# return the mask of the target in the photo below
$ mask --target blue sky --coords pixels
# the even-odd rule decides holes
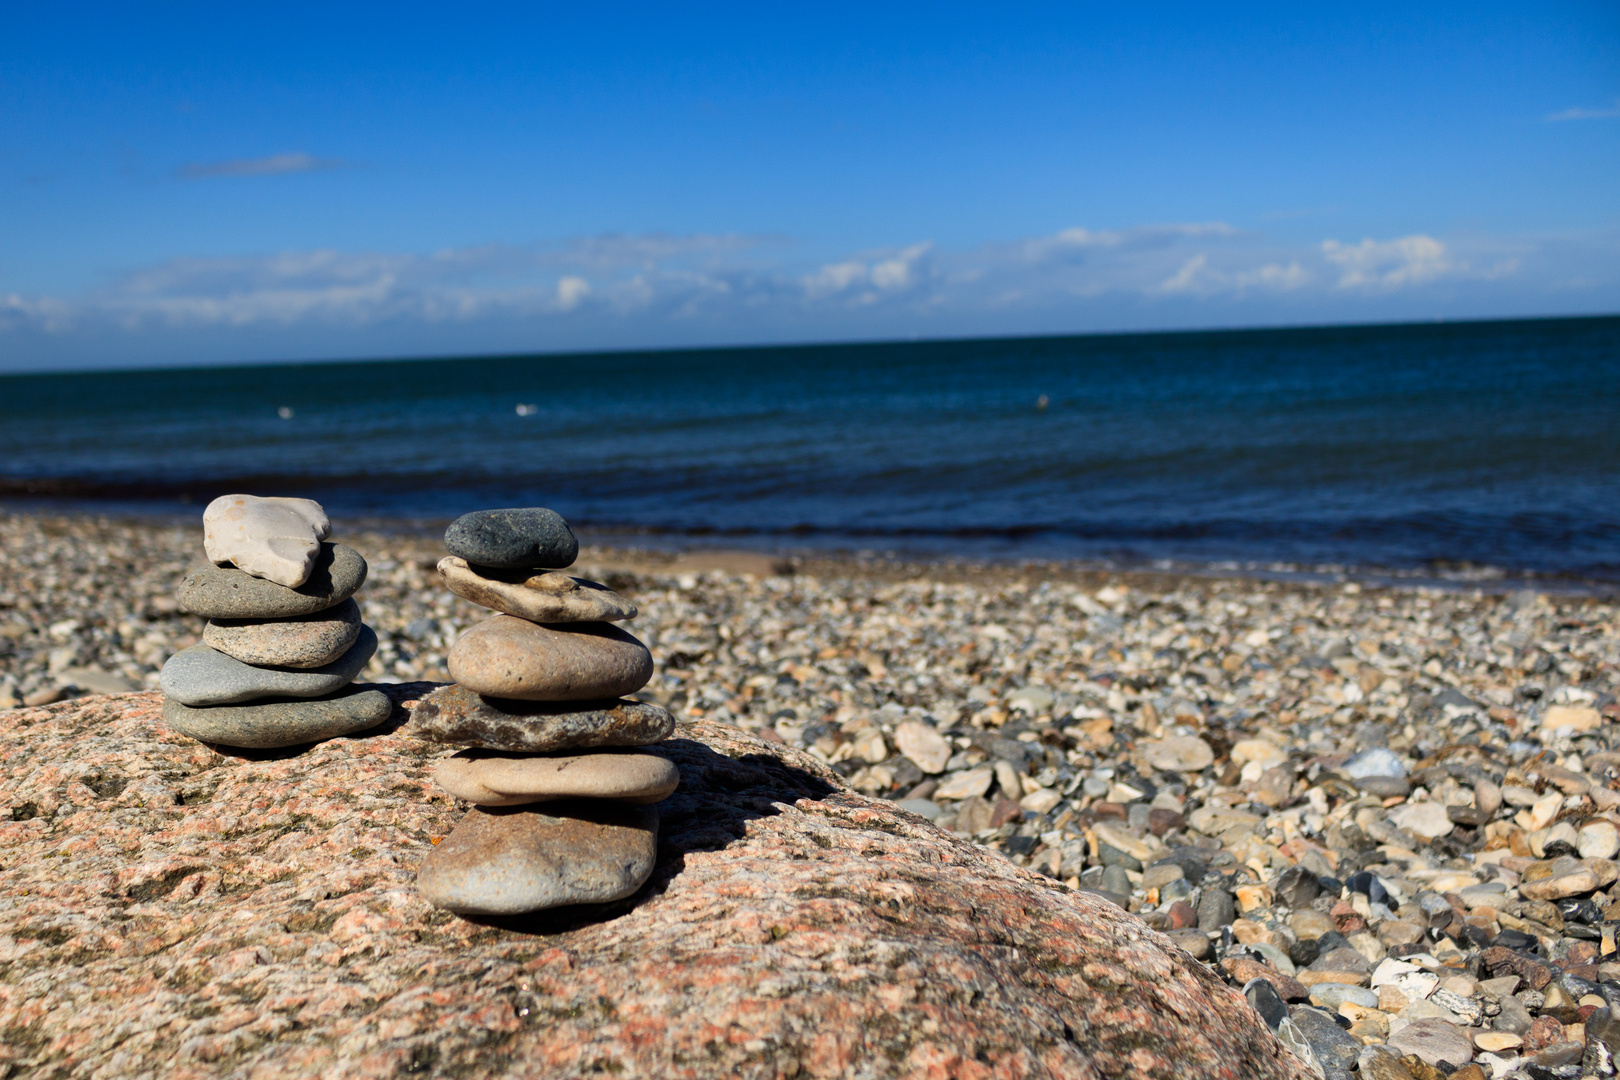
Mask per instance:
[[[1620,312],[1620,10],[1611,4],[1277,6],[785,5],[559,7],[166,5],[13,6],[0,57],[0,369],[43,368]]]

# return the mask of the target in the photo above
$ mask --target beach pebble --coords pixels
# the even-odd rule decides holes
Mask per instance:
[[[1309,992],[1310,1001],[1322,1007],[1335,1011],[1346,1002],[1368,1008],[1378,1008],[1379,1000],[1377,993],[1367,988],[1353,985],[1334,983],[1323,983],[1310,987]]]
[[[548,628],[502,613],[478,623],[462,634],[449,652],[448,665],[452,679],[475,692],[493,697],[539,701],[611,699],[641,689],[653,674],[653,660],[646,646],[627,632],[609,623],[570,623]]]
[[[353,686],[331,697],[306,700],[194,708],[168,698],[163,703],[163,719],[173,729],[200,742],[245,748],[278,748],[303,744],[368,730],[386,720],[392,708],[388,698],[380,691]]]
[[[1195,736],[1177,736],[1143,743],[1144,759],[1155,769],[1178,772],[1201,771],[1213,763],[1214,755],[1208,743]]]
[[[212,501],[204,511],[204,551],[209,560],[217,564],[231,563],[243,572],[291,588],[304,584],[312,571],[322,541],[330,534],[330,523],[322,507],[312,500],[293,498],[266,498],[240,494],[222,496]]]
[[[949,742],[932,727],[917,721],[908,721],[898,725],[895,732],[895,739],[900,752],[913,761],[926,774],[937,774],[943,772],[952,755],[952,748]]]
[[[320,668],[343,656],[357,639],[362,625],[360,609],[352,598],[337,605],[308,615],[276,620],[210,620],[203,630],[203,643],[246,664],[304,669]]]
[[[450,554],[477,566],[520,570],[567,567],[576,560],[579,543],[564,519],[552,510],[541,508],[486,509],[467,514],[452,522],[445,532],[444,543]]]
[[[601,747],[647,745],[661,741],[674,731],[674,718],[659,705],[628,700],[579,704],[489,700],[461,685],[439,687],[416,704],[402,733],[429,741],[490,749],[535,753]]]
[[[1598,820],[1582,827],[1578,834],[1578,852],[1582,858],[1612,859],[1620,849],[1620,831],[1612,821]]]
[[[166,696],[187,706],[206,707],[248,702],[267,697],[313,698],[335,693],[356,679],[377,649],[376,633],[362,625],[354,643],[339,659],[316,669],[286,670],[249,665],[203,644],[188,647],[168,659],[161,670],[160,685]]]
[[[1357,753],[1345,762],[1343,769],[1346,775],[1357,780],[1372,776],[1405,777],[1407,771],[1404,764],[1399,757],[1386,747],[1374,747]]]
[[[183,578],[176,592],[176,598],[183,609],[208,618],[272,619],[293,617],[327,609],[348,599],[365,581],[368,567],[363,557],[345,544],[323,543],[308,578],[295,589],[247,574],[239,569],[211,566],[194,569]]]
[[[937,821],[944,813],[944,809],[931,800],[918,798],[898,800],[894,804],[897,808],[902,809],[922,817],[930,821]]]
[[[652,754],[603,752],[580,755],[556,756],[515,755],[498,751],[469,748],[439,762],[433,772],[438,785],[456,797],[483,806],[511,806],[569,798],[611,799],[637,803],[653,803],[665,798],[679,786],[679,771],[669,759]]]
[[[650,877],[656,854],[658,814],[653,807],[594,801],[548,806],[548,813],[525,808],[491,809],[475,808],[423,859],[416,882],[423,898],[436,907],[470,915],[513,915],[567,905],[604,903],[630,896]]]
[[[971,797],[983,796],[988,790],[994,778],[994,769],[990,766],[983,766],[954,774],[936,788],[933,797],[937,799],[963,799]]]
[[[1391,1034],[1387,1044],[1402,1054],[1415,1056],[1433,1066],[1443,1061],[1455,1066],[1467,1065],[1473,1058],[1473,1045],[1465,1031],[1452,1021],[1439,1018],[1427,1018],[1416,1020]]]
[[[1396,826],[1423,838],[1434,839],[1445,836],[1452,832],[1454,825],[1447,813],[1445,805],[1434,802],[1421,802],[1402,805],[1391,812],[1390,819]]]
[[[525,571],[507,572],[503,581],[500,571],[486,569],[481,573],[457,556],[448,556],[439,562],[437,568],[446,586],[452,592],[476,604],[536,623],[564,623],[594,621],[621,621],[635,618],[638,611],[635,604],[601,584],[555,572],[532,574]]]
[[[1578,707],[1554,705],[1547,708],[1543,714],[1542,727],[1546,729],[1570,728],[1579,733],[1597,728],[1601,722],[1601,716],[1597,709],[1588,707]]]

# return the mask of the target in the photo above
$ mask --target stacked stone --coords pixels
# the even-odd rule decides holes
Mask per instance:
[[[308,499],[266,498],[238,494],[215,499],[204,512],[204,550],[211,565],[192,571],[181,581],[176,598],[182,608],[208,618],[201,642],[177,653],[163,665],[159,682],[165,695],[164,720],[174,729],[201,742],[246,748],[285,748],[369,729],[387,718],[392,705],[382,692],[350,686],[378,647],[352,596],[367,577],[364,557],[345,545],[326,542],[331,523],[318,503]]]
[[[679,773],[668,758],[634,749],[659,742],[673,732],[674,720],[661,706],[622,698],[644,686],[653,674],[652,657],[644,644],[612,623],[635,618],[636,605],[602,585],[553,571],[573,564],[579,544],[565,521],[549,509],[485,510],[463,516],[449,526],[439,570],[451,592],[499,613],[473,626],[456,641],[447,659],[455,683],[432,692],[415,706],[407,732],[423,739],[468,747],[439,763],[434,778],[448,793],[475,805],[423,862],[417,879],[423,896],[437,907],[471,915],[514,915],[567,905],[611,902],[635,894],[653,871],[658,823],[656,804],[676,789]]]

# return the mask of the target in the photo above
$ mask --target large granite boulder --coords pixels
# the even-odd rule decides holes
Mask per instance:
[[[853,794],[813,758],[717,724],[684,724],[659,748],[680,767],[681,787],[662,805],[657,870],[639,894],[610,905],[475,922],[429,908],[413,888],[415,865],[464,812],[428,781],[433,763],[453,749],[401,736],[402,708],[380,729],[299,749],[220,753],[165,728],[158,694],[137,693],[0,713],[0,1075],[139,1078],[460,1076],[848,1077],[1296,1078],[1309,1076],[1235,991],[1118,908],[1054,884],[887,804]],[[397,704],[421,697],[430,684],[385,687]]]

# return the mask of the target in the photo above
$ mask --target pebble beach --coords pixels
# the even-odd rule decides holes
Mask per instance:
[[[575,570],[634,600],[641,614],[626,627],[652,649],[656,673],[638,697],[667,707],[678,719],[724,723],[822,758],[859,792],[894,802],[1070,889],[1092,890],[1130,911],[1245,992],[1269,1024],[1330,1076],[1608,1076],[1610,1044],[1620,1044],[1620,958],[1615,955],[1620,909],[1620,623],[1614,598],[1090,572],[1062,565],[990,566],[663,553],[585,546]],[[155,689],[165,659],[202,638],[204,622],[174,602],[174,583],[197,562],[195,525],[15,514],[0,518],[0,709],[39,705],[81,695]],[[355,597],[379,644],[358,682],[449,681],[445,655],[455,638],[487,613],[445,590],[435,566],[445,553],[435,529],[388,528],[334,536],[366,556],[370,575]]]

